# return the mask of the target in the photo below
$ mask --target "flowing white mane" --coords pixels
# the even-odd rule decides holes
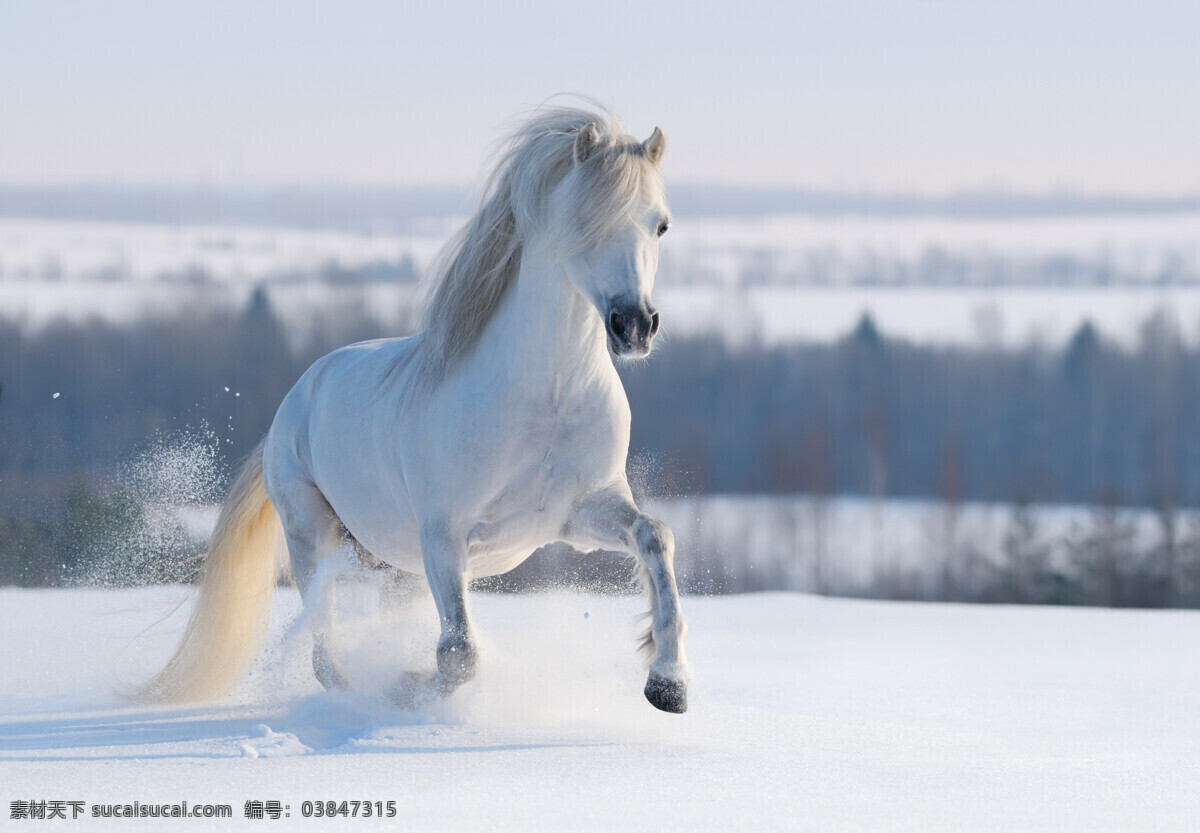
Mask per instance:
[[[548,195],[573,170],[575,142],[581,131],[595,124],[597,139],[585,161],[579,164],[577,180],[568,197],[567,221],[560,230],[562,251],[568,254],[598,244],[630,213],[643,187],[652,183],[662,188],[656,166],[646,159],[644,146],[625,131],[614,116],[574,108],[542,108],[508,138],[486,186],[477,212],[440,252],[431,271],[431,286],[423,315],[417,382],[435,383],[473,346],[519,272],[524,241],[547,221],[544,215]]]

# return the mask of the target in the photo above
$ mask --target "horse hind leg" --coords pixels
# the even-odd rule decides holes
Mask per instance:
[[[329,648],[329,631],[323,630],[315,630],[313,635],[314,643],[312,655],[312,663],[314,674],[323,687],[328,690],[350,690],[351,686]]]
[[[413,602],[427,586],[423,576],[396,567],[380,559],[364,546],[343,526],[339,525],[341,547],[352,547],[362,577],[375,584],[380,592],[380,602],[384,608],[404,608]],[[421,708],[433,700],[442,690],[439,677],[414,671],[407,671],[402,673],[388,693],[389,698],[397,708],[409,710]],[[326,688],[344,689],[349,687],[329,648],[328,632],[333,628],[333,618],[326,618],[325,628],[314,631],[314,671]],[[336,593],[336,582],[325,597],[332,600]]]
[[[329,556],[344,546],[341,523],[324,497],[315,486],[307,485],[297,488],[294,481],[286,494],[274,496],[274,502],[283,522],[293,576],[300,591],[305,610],[313,624],[312,668],[317,679],[327,690],[348,690],[350,685],[331,649],[331,636],[336,623],[336,575],[331,571],[319,569]]]
[[[314,627],[314,642],[312,658],[314,674],[327,690],[350,690],[351,686],[330,648],[331,636],[336,626],[337,612],[337,582],[335,578],[316,593],[317,623]],[[383,599],[390,604],[402,604],[410,600],[419,589],[419,577],[393,567],[377,558],[350,533],[341,522],[337,521],[338,544],[339,548],[352,547],[360,567],[382,578]]]
[[[300,585],[304,607],[310,618],[313,635],[312,664],[314,675],[326,690],[349,690],[351,686],[332,649],[332,641],[337,622],[337,592],[338,576],[336,570],[318,570],[306,587],[298,577],[296,582]]]

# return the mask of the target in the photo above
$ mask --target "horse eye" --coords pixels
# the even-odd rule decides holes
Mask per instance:
[[[668,229],[669,225],[667,221],[663,221],[659,226],[657,230],[657,235],[660,237],[665,234]]]

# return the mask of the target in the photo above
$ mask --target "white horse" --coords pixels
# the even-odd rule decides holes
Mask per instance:
[[[650,298],[668,212],[658,168],[666,142],[658,127],[644,143],[625,135],[613,118],[570,108],[546,108],[514,133],[489,181],[480,209],[440,255],[420,334],[351,345],[317,360],[285,398],[265,439],[241,469],[227,497],[210,545],[201,591],[179,649],[143,692],[154,699],[177,701],[216,697],[234,687],[260,649],[280,568],[273,554],[281,518],[294,578],[308,610],[328,607],[326,582],[315,580],[321,560],[350,541],[364,562],[397,579],[426,576],[442,622],[433,689],[444,696],[474,676],[477,655],[466,590],[469,579],[510,571],[546,542],[564,541],[582,550],[622,550],[639,560],[651,599],[652,624],[645,645],[653,654],[644,694],[657,709],[679,713],[686,710],[685,626],[673,571],[674,538],[668,527],[638,509],[626,477],[631,410],[611,357],[647,357],[660,322]],[[315,675],[329,689],[347,684],[327,646],[330,618],[317,615],[313,655]]]

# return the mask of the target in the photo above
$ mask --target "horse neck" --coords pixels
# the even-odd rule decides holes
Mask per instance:
[[[535,240],[525,246],[518,276],[506,299],[497,310],[494,330],[503,342],[495,346],[512,369],[532,381],[544,377],[550,379],[600,364],[609,364],[603,323],[592,305],[571,283],[561,262]]]

